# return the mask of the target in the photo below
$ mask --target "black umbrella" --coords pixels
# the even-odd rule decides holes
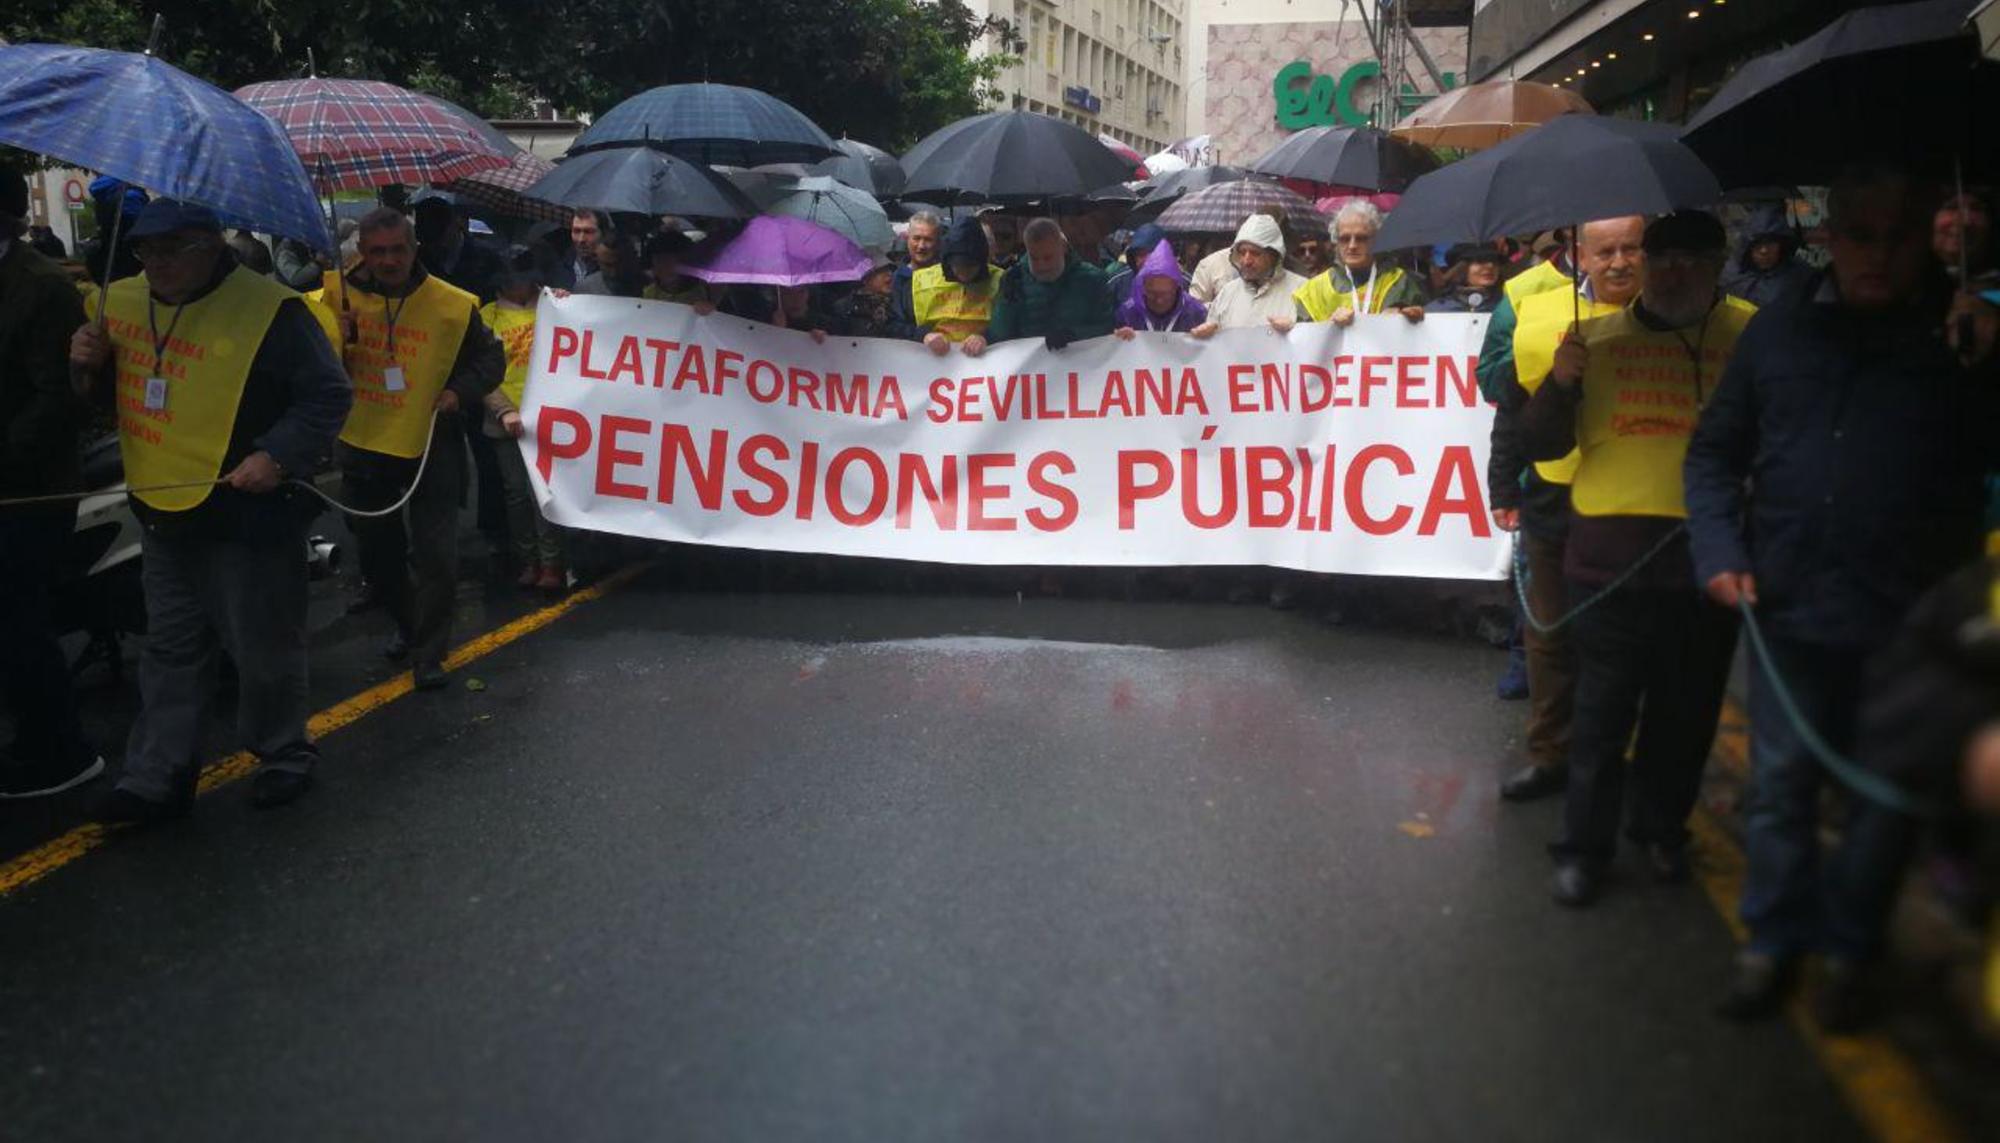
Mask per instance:
[[[648,147],[629,147],[573,155],[560,162],[555,170],[522,193],[528,197],[572,207],[599,209],[652,216],[675,215],[719,218],[751,217],[760,212],[755,203],[726,179],[697,164]]]
[[[1372,127],[1313,127],[1296,132],[1252,162],[1248,169],[1263,174],[1374,191],[1400,191],[1417,177],[1437,169],[1439,162],[1430,151]]]
[[[1142,200],[1148,202],[1174,198],[1221,183],[1241,181],[1255,176],[1253,171],[1225,164],[1190,168],[1159,175],[1140,183],[1137,189]]]
[[[1063,197],[1080,199],[1131,174],[1130,165],[1091,134],[1060,119],[1027,111],[1002,111],[978,115],[950,124],[925,138],[902,159],[907,178],[903,197],[927,201],[1023,203]]]
[[[843,137],[834,144],[841,153],[812,167],[810,173],[832,177],[881,199],[901,195],[907,180],[903,169],[895,156],[878,148]]]
[[[2000,65],[1981,58],[1978,41],[1966,24],[1968,0],[1929,1],[1852,10],[1794,46],[1748,61],[1688,124],[1681,138],[1711,166],[1724,186],[1830,182],[1843,165],[1860,160],[1896,162],[1923,173],[1951,175],[1954,161],[1962,161],[1966,178],[2000,177],[1989,117],[2000,102]]]
[[[1405,191],[1376,240],[1377,248],[1387,250],[1489,240],[1605,218],[1711,205],[1723,194],[1713,174],[1677,137],[1677,129],[1669,125],[1598,116],[1567,115],[1551,121],[1417,179]]]
[[[657,87],[624,100],[595,121],[570,147],[570,154],[645,144],[700,164],[751,167],[768,163],[800,162],[814,163],[839,153],[832,139],[800,111],[763,91],[720,84],[699,83]]]

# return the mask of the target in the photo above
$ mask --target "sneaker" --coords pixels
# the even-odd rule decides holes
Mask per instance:
[[[523,565],[515,581],[517,587],[528,589],[536,588],[545,571],[536,564],[531,562]]]
[[[409,655],[409,645],[407,637],[399,631],[391,636],[389,640],[385,643],[382,652],[385,658],[393,662],[400,662]]]
[[[274,808],[294,802],[312,786],[312,775],[310,771],[262,769],[254,776],[249,800],[256,809]]]
[[[1747,1023],[1770,1019],[1781,1011],[1796,982],[1797,958],[1745,949],[1737,955],[1729,990],[1716,1008],[1717,1015],[1730,1022]]]
[[[192,811],[192,796],[161,802],[145,798],[119,787],[114,787],[100,795],[93,801],[87,815],[90,820],[106,825],[154,825],[185,817]]]
[[[422,691],[432,691],[444,688],[449,680],[448,674],[441,664],[428,663],[416,665],[412,673],[413,688]]]
[[[98,777],[106,767],[103,757],[94,755],[84,763],[48,761],[23,762],[0,770],[0,800],[15,800],[49,796],[66,791]]]
[[[561,569],[553,565],[543,565],[533,586],[536,590],[546,593],[559,593],[566,589],[566,579]]]

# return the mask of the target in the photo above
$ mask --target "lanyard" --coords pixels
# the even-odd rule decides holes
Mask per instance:
[[[1379,259],[1371,263],[1370,273],[1365,289],[1359,289],[1355,290],[1358,301],[1357,312],[1364,314],[1372,312],[1370,306],[1372,301],[1379,261]],[[1350,271],[1350,281],[1352,284],[1352,276]]]
[[[1698,411],[1705,403],[1705,394],[1702,377],[1702,352],[1706,339],[1706,334],[1716,306],[1712,305],[1705,314],[1695,340],[1691,346],[1678,329],[1672,331],[1675,337],[1689,357],[1693,370],[1693,375]]]
[[[149,327],[154,349],[153,375],[157,377],[161,374],[163,367],[163,354],[183,313],[187,307],[187,302],[176,306],[165,333],[161,334],[158,328],[156,318],[155,300],[149,291],[148,296],[148,313]]]
[[[386,341],[387,354],[391,363],[395,363],[396,357],[395,331],[397,322],[411,295],[406,294],[398,300],[395,308],[391,310],[388,297],[383,296],[383,307],[387,326]]]

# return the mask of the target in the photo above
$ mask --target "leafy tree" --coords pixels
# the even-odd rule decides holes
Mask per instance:
[[[996,81],[1022,43],[1007,22],[977,17],[959,0],[696,0],[670,5],[646,0],[171,0],[12,0],[0,21],[0,34],[11,40],[62,41],[138,51],[146,44],[154,11],[166,17],[161,56],[224,87],[305,75],[309,49],[320,75],[381,79],[437,94],[494,117],[527,115],[539,101],[568,113],[601,113],[619,100],[658,84],[707,80],[761,88],[791,103],[828,130],[897,150],[956,118],[976,113],[995,97]],[[976,56],[974,47],[988,38],[995,52]]]

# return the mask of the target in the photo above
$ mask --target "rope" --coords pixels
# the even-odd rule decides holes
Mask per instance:
[[[1933,819],[1943,816],[1943,810],[1934,803],[1911,793],[1883,776],[1869,770],[1834,750],[1805,718],[1787,684],[1778,669],[1748,600],[1739,599],[1738,608],[1748,640],[1763,676],[1784,715],[1809,753],[1854,794],[1893,812],[1920,819]]]
[[[329,506],[347,515],[359,518],[379,518],[402,511],[423,479],[434,438],[438,413],[434,408],[424,450],[420,455],[417,470],[410,484],[393,504],[378,510],[362,510],[343,503],[322,491],[309,481],[289,477],[280,484],[298,487],[321,499]],[[80,492],[49,494],[0,500],[0,510],[37,505],[79,502],[88,498],[117,491],[112,489],[96,489]],[[226,483],[226,478],[168,483],[123,488],[126,495],[200,487],[212,487]]]
[[[1524,548],[1517,531],[1513,553],[1513,578],[1522,615],[1526,623],[1538,632],[1545,634],[1559,630],[1618,590],[1686,531],[1684,522],[1666,533],[1651,547],[1609,583],[1553,621],[1544,622],[1535,615],[1528,598],[1529,574],[1527,568]]]

